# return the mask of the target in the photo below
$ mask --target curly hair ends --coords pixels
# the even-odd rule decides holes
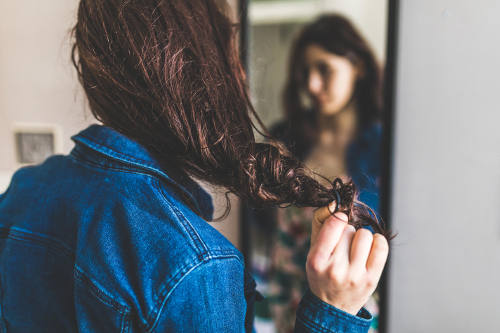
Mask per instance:
[[[324,187],[311,177],[301,163],[277,144],[255,143],[251,114],[263,126],[251,105],[247,91],[245,75],[237,51],[234,26],[212,0],[81,0],[74,32],[73,62],[87,96],[92,114],[105,125],[111,127],[145,146],[166,169],[174,169],[183,176],[191,176],[225,188],[256,205],[274,205],[291,204],[301,206],[323,206],[336,198],[336,191],[342,194],[343,207],[354,217],[352,224],[360,221],[354,199],[346,194],[355,192],[352,184],[337,181],[331,188]],[[363,223],[372,225],[375,230],[382,230],[372,217]],[[186,199],[189,206],[193,208],[193,203]]]

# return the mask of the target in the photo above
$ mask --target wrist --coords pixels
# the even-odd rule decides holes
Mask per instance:
[[[307,290],[301,302],[297,311],[297,323],[298,323],[309,329],[315,327],[319,328],[321,332],[336,333],[368,332],[370,326],[373,318],[369,312],[363,308],[355,315],[353,315],[335,307],[332,305],[323,301],[315,295],[309,290]]]
[[[323,302],[328,304],[342,311],[350,314],[354,316],[356,316],[362,308],[362,305],[353,305],[344,301],[338,300],[333,299],[322,293],[317,293],[311,289],[310,290],[311,294],[313,295]]]

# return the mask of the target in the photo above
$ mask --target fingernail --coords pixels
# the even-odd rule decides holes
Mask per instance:
[[[332,201],[328,206],[328,208],[331,215],[332,213],[332,216],[335,212],[336,206],[336,201]]]
[[[346,222],[348,222],[348,217],[345,213],[341,212],[338,212],[334,214],[334,218],[335,217],[340,220]]]

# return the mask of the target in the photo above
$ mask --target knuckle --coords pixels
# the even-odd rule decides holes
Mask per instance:
[[[311,257],[307,259],[306,266],[309,272],[316,273],[320,273],[323,269],[321,262],[315,257]]]
[[[375,279],[371,278],[369,278],[368,280],[367,278],[366,284],[366,288],[370,290],[374,290],[375,289],[377,285],[377,281]]]
[[[361,284],[359,280],[354,279],[350,279],[352,280],[349,280],[349,287],[353,289],[357,289],[359,288]]]
[[[360,274],[350,274],[348,284],[350,288],[357,289],[364,287],[364,283],[365,281],[364,277]]]
[[[335,285],[340,286],[344,285],[344,278],[333,269],[330,269],[327,276],[330,281]]]

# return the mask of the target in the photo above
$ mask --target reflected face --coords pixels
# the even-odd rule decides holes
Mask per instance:
[[[344,109],[350,101],[355,89],[355,85],[358,75],[358,69],[348,58],[336,55],[315,44],[307,47],[305,51],[306,83],[305,87],[315,106],[322,114],[329,115],[335,114]]]

